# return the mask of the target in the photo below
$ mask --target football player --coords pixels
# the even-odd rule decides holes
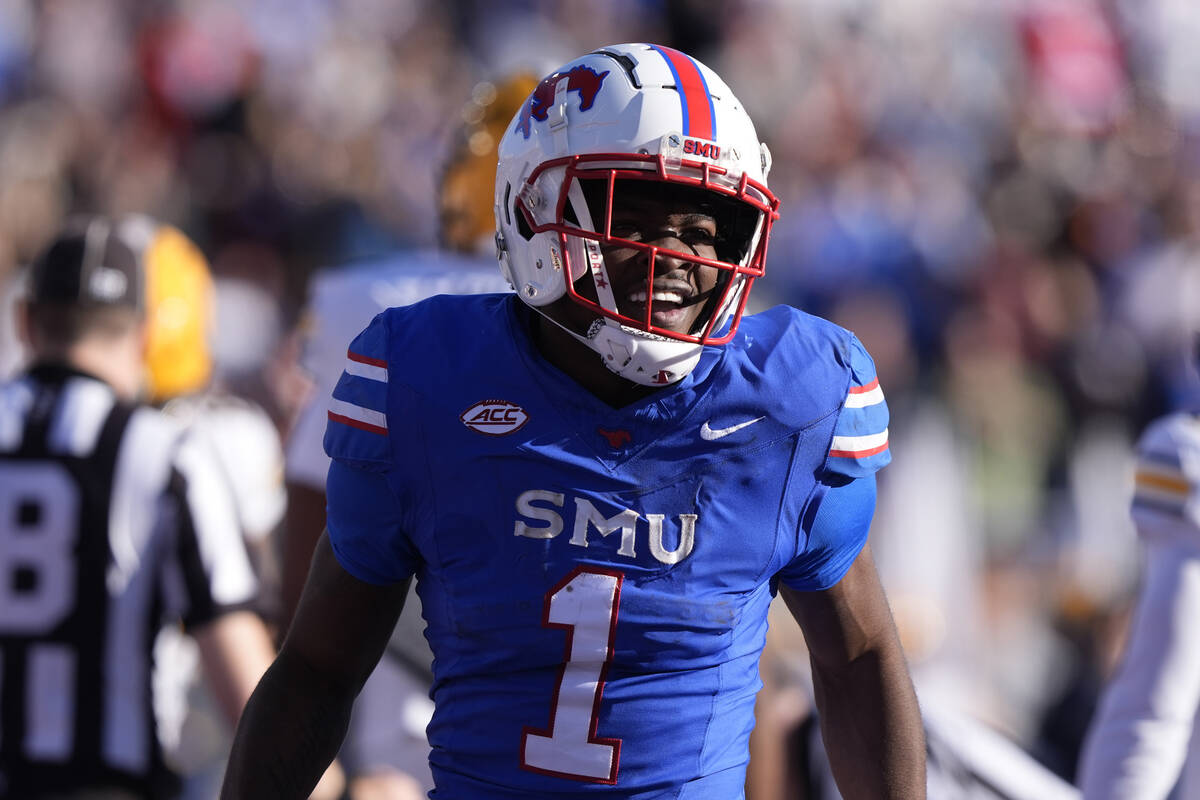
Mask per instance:
[[[514,293],[438,297],[381,313],[352,342],[328,411],[328,535],[320,541],[289,635],[242,717],[223,788],[223,798],[302,797],[336,752],[354,697],[380,656],[415,575],[434,659],[434,715],[428,729],[436,798],[741,798],[768,605],[781,592],[808,640],[824,734],[839,787],[847,798],[923,798],[924,740],[912,682],[866,540],[875,500],[874,472],[888,463],[887,412],[870,357],[850,332],[785,306],[741,318],[747,294],[762,270],[778,203],[766,183],[771,157],[733,93],[716,74],[684,53],[656,45],[629,43],[588,53],[543,79],[508,126],[501,143],[494,198],[501,267]]]
[[[166,624],[179,624],[194,637],[217,702],[231,725],[274,653],[268,632],[251,609],[257,585],[240,536],[234,503],[217,461],[207,446],[153,408],[133,402],[142,389],[146,334],[144,261],[128,245],[130,231],[105,218],[94,217],[70,224],[32,265],[23,328],[33,363],[28,370],[0,389],[0,798],[145,798],[170,796],[177,779],[165,762],[152,695],[152,650],[156,631]]]
[[[1180,412],[1157,420],[1146,429],[1137,446],[1137,469],[1131,514],[1144,548],[1141,586],[1123,659],[1102,696],[1086,740],[1079,770],[1079,781],[1085,800],[1160,800],[1169,796],[1184,798],[1200,797],[1200,744],[1195,733],[1200,706],[1200,556],[1200,416]],[[1178,783],[1178,795],[1171,794]]]

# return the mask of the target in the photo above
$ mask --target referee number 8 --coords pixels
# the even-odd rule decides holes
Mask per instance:
[[[70,612],[74,604],[76,563],[74,550],[78,532],[79,492],[75,482],[64,466],[53,462],[10,462],[0,464],[0,634],[44,634],[59,624]]]

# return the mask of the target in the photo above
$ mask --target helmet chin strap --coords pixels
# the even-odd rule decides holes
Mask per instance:
[[[626,335],[646,336],[642,332],[620,325],[617,320],[597,315],[583,335],[573,330],[539,307],[533,307],[537,312],[561,330],[599,354],[604,365],[618,375],[622,375],[622,370],[630,361],[633,354],[630,347],[621,345],[621,335],[598,337],[606,328],[616,329],[608,333],[620,332]],[[582,244],[583,257],[593,277],[599,303],[606,309],[616,311],[615,299],[600,246],[595,240],[576,238],[575,242]],[[590,219],[583,224],[590,226]],[[586,206],[583,215],[587,216]],[[573,245],[572,250],[579,249]]]
[[[586,334],[579,334],[546,312],[545,307],[530,307],[532,310],[561,330],[599,355],[601,361],[611,372],[628,381],[644,386],[661,387],[675,383],[687,376],[695,366],[703,349],[701,345],[668,339],[621,325],[614,320],[598,317],[592,321]]]

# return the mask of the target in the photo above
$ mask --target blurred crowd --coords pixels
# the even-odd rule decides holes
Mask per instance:
[[[72,212],[151,213],[189,233],[209,256],[218,288],[217,365],[223,384],[265,405],[284,436],[307,388],[295,360],[306,290],[313,271],[401,249],[436,244],[439,168],[493,80],[520,68],[539,74],[591,47],[622,41],[657,41],[686,51],[713,67],[736,91],[775,155],[770,185],[783,202],[757,304],[791,303],[855,330],[875,358],[892,413],[893,465],[883,472],[873,541],[923,696],[942,695],[1007,733],[1069,779],[1098,686],[1115,655],[1140,558],[1128,514],[1132,440],[1153,416],[1200,402],[1193,355],[1200,309],[1200,6],[1190,0],[402,0],[0,0],[0,294],[14,295],[21,269]],[[786,643],[764,669],[786,686],[804,666]],[[0,331],[0,373],[21,358],[10,334]]]

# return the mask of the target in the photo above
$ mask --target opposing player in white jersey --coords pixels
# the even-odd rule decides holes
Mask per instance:
[[[439,208],[441,250],[404,251],[386,259],[319,272],[310,286],[302,364],[315,382],[312,399],[301,412],[288,439],[286,458],[287,515],[283,567],[284,613],[294,610],[325,520],[325,482],[330,460],[322,448],[330,397],[345,363],[347,343],[379,312],[389,307],[408,305],[437,294],[472,294],[508,290],[508,284],[496,268],[493,218],[490,197],[495,178],[496,146],[508,122],[536,83],[532,76],[520,72],[498,83],[480,83],[463,112],[464,124],[441,177]],[[412,594],[384,658],[365,687],[340,758],[350,780],[350,796],[400,800],[423,795],[431,786],[425,728],[433,707],[429,698],[432,655],[422,633],[419,600]]]
[[[0,390],[0,797],[25,800],[41,798],[158,798],[174,796],[177,780],[165,762],[152,695],[152,654],[155,632],[164,625],[181,624],[195,639],[216,697],[228,720],[235,723],[246,698],[274,652],[260,617],[250,611],[257,585],[240,536],[233,499],[211,449],[155,409],[134,402],[142,387],[145,336],[144,265],[113,221],[92,217],[67,227],[33,265],[23,326],[32,359],[31,367]]]
[[[1187,800],[1200,796],[1200,740],[1196,723],[1200,708],[1200,417],[1190,413],[1177,413],[1157,420],[1146,429],[1137,447],[1138,458],[1132,516],[1144,547],[1142,582],[1124,656],[1101,699],[1086,740],[1079,773],[1085,800],[1158,800],[1172,796]]]

